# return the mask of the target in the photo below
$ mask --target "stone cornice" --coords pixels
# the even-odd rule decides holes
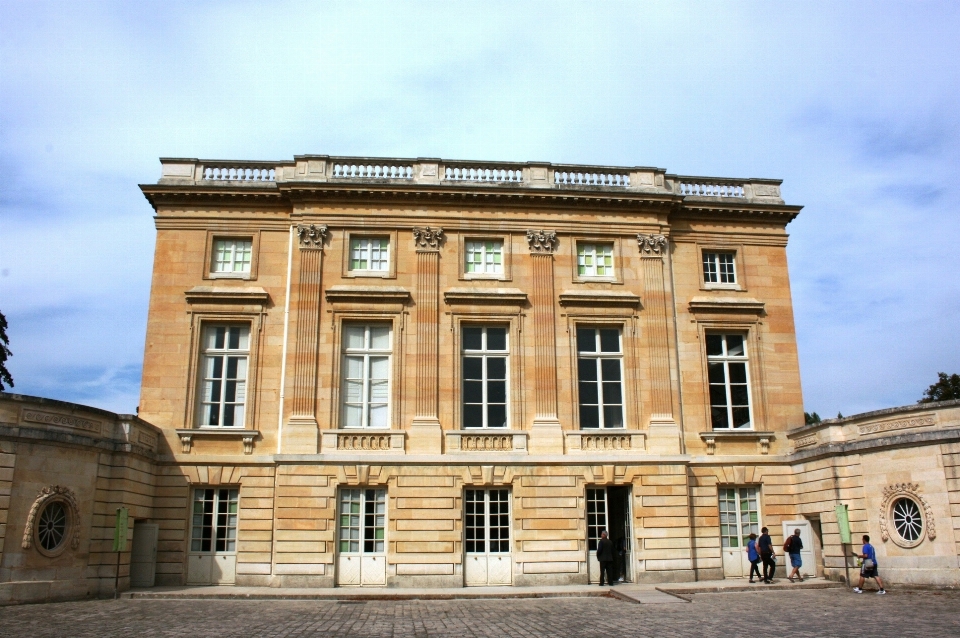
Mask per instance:
[[[516,288],[453,288],[443,292],[445,303],[450,304],[481,304],[498,303],[504,305],[522,305],[526,303],[528,298],[526,293]]]
[[[709,312],[716,313],[739,312],[754,313],[759,314],[764,313],[765,303],[752,298],[728,297],[695,297],[689,301],[689,308],[691,312]]]
[[[218,304],[235,303],[259,305],[266,305],[269,301],[270,297],[267,291],[259,287],[228,287],[197,286],[184,292],[187,303],[192,304]]]
[[[559,295],[559,301],[562,306],[584,305],[593,306],[617,306],[637,308],[641,303],[641,298],[635,294],[630,292],[607,291],[603,290],[566,290]]]
[[[382,303],[406,303],[410,298],[410,292],[404,288],[393,286],[362,286],[337,285],[327,288],[324,293],[328,302],[341,302]]]

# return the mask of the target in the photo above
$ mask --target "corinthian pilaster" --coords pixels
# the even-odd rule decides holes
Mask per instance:
[[[644,283],[644,303],[643,320],[647,343],[651,402],[649,406],[651,450],[661,453],[680,453],[679,430],[673,412],[673,396],[670,372],[670,360],[667,292],[664,281],[664,261],[669,249],[669,242],[665,236],[657,234],[638,234],[637,238],[643,265]]]
[[[563,453],[562,429],[558,417],[558,399],[556,365],[556,331],[554,277],[554,255],[559,243],[555,231],[531,230],[526,233],[532,262],[533,285],[530,298],[532,307],[534,348],[534,382],[535,412],[530,441],[530,452],[535,453]]]
[[[443,229],[414,228],[413,233],[416,246],[417,262],[416,317],[416,361],[415,416],[411,426],[409,448],[410,452],[441,453],[442,432],[438,414],[438,363],[439,293],[439,268],[440,250],[443,240]]]
[[[327,232],[327,225],[297,225],[298,242],[300,255],[297,285],[297,329],[295,346],[293,354],[293,380],[291,396],[291,415],[283,433],[282,452],[316,453],[318,449],[318,424],[316,416],[316,389],[317,383],[319,312],[322,274],[323,245]]]

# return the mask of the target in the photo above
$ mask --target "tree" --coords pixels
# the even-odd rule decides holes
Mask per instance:
[[[0,391],[6,390],[5,383],[12,388],[14,384],[12,377],[6,367],[6,361],[12,354],[9,348],[9,341],[6,333],[7,323],[5,316],[0,311]]]
[[[927,403],[960,399],[960,374],[956,374],[948,375],[943,372],[938,372],[939,379],[937,383],[933,384],[924,392],[924,396],[917,403]]]
[[[817,424],[821,422],[821,418],[816,412],[810,413],[804,412],[805,420],[805,425]]]

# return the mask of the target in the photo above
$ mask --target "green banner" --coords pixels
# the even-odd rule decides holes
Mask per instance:
[[[113,546],[112,552],[119,552],[125,549],[128,532],[128,510],[125,506],[116,509],[116,517]]]
[[[849,544],[852,542],[850,525],[847,506],[843,504],[839,504],[835,507],[836,511],[837,520],[841,541],[844,544]]]

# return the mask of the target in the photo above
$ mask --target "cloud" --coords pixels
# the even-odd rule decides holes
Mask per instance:
[[[960,43],[960,6],[947,3],[581,2],[530,3],[500,2],[417,3],[185,2],[0,2],[0,307],[10,319],[16,390],[132,410],[142,353],[154,237],[151,209],[135,185],[158,179],[158,156],[285,159],[300,153],[400,156],[662,166],[679,174],[783,177],[785,198],[806,208],[790,227],[789,253],[806,404],[822,414],[883,407],[915,400],[939,370],[956,371],[960,348],[955,328],[960,231],[955,212],[960,206]]]

